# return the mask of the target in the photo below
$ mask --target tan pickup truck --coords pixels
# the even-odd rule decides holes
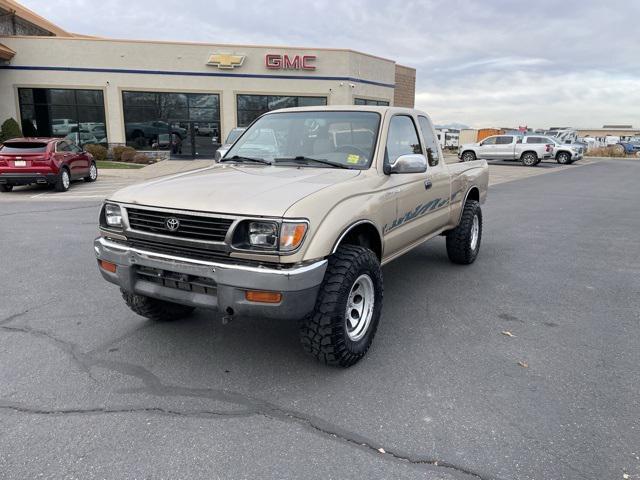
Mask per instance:
[[[446,165],[428,115],[416,110],[390,107],[334,106],[277,110],[259,117],[235,142],[220,160],[208,168],[124,188],[105,202],[100,214],[100,234],[94,245],[100,271],[105,279],[120,286],[125,301],[135,313],[154,320],[168,320],[187,316],[195,307],[218,308],[226,320],[234,316],[257,316],[280,319],[300,319],[300,338],[305,350],[327,364],[351,366],[363,357],[371,344],[380,319],[383,300],[383,266],[434,236],[445,235],[449,260],[459,264],[472,264],[479,252],[482,233],[481,205],[487,196],[488,166],[484,160]]]

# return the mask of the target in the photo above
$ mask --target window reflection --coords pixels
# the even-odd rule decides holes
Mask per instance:
[[[171,146],[168,139],[174,138],[173,144],[182,144],[191,134],[192,130],[196,136],[206,136],[210,138],[209,143],[212,144],[218,141],[220,119],[219,94],[205,94],[123,91],[124,118],[126,141],[127,145],[140,149],[156,148],[167,149]]]
[[[292,96],[254,95],[243,94],[237,96],[237,121],[238,127],[244,127],[249,125],[254,120],[261,115],[267,112],[283,108],[326,105],[327,101],[326,97]]]
[[[19,97],[23,136],[65,137],[81,146],[88,143],[97,144],[108,144],[105,123],[104,98],[102,90],[19,88]]]

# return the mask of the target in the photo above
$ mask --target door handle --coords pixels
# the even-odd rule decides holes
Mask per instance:
[[[427,179],[424,183],[425,189],[428,190],[433,186],[432,181],[429,179]]]

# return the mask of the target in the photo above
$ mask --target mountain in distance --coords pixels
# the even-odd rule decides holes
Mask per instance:
[[[452,123],[440,125],[435,125],[435,128],[438,129],[446,128],[447,129],[458,129],[458,130],[471,128],[468,125],[460,123],[454,122]]]

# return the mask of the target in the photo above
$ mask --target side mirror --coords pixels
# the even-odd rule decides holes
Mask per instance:
[[[389,167],[389,174],[425,173],[427,169],[427,160],[425,156],[421,154],[409,154],[398,157]]]

